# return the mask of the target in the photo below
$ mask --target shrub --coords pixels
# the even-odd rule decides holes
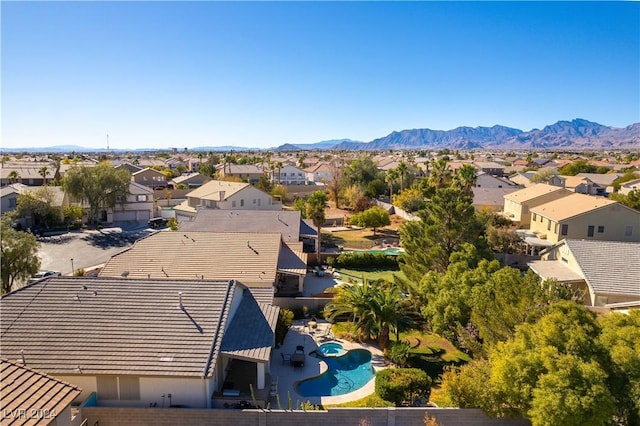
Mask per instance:
[[[283,342],[286,335],[289,329],[293,323],[294,314],[290,309],[282,308],[279,313],[275,334],[276,334],[276,343],[280,344]]]
[[[178,222],[176,218],[174,217],[170,217],[167,222],[167,226],[173,231],[177,231],[178,229]]]
[[[398,342],[392,342],[390,351],[389,355],[389,359],[395,364],[401,367],[405,367],[408,365],[408,361],[410,354],[411,347],[409,343],[405,341]]]
[[[399,368],[395,369],[386,369],[376,373],[375,386],[376,391],[380,397],[395,404],[396,406],[400,406],[405,403],[413,404],[415,400],[422,398],[428,400],[431,390],[431,380],[425,372],[419,369],[411,368]]]
[[[385,255],[381,253],[370,253],[365,252],[361,253],[341,253],[333,262],[335,267],[352,269],[373,268],[379,268],[386,269],[390,268],[397,269],[398,267],[397,257],[395,256]]]

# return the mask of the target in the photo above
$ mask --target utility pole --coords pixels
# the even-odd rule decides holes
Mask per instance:
[[[109,134],[106,134],[106,148],[108,152],[109,150]]]

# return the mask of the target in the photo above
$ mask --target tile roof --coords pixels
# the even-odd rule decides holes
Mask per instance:
[[[603,197],[593,196],[578,193],[574,193],[565,197],[531,208],[530,211],[538,214],[544,217],[554,220],[559,221],[571,218],[600,208],[618,203]]]
[[[570,239],[565,242],[578,263],[589,285],[595,293],[619,294],[640,296],[640,243],[625,242],[574,240]]]
[[[280,232],[284,242],[298,241],[300,237],[301,216],[299,211],[273,211],[251,210],[234,210],[200,209],[192,221],[180,223],[180,231],[238,232],[265,233],[271,233]]]
[[[266,362],[270,361],[271,350],[275,342],[275,329],[278,316],[279,308],[271,305],[257,302],[252,292],[245,290],[238,309],[225,333],[220,349],[221,353],[241,359],[252,361],[258,360]]]
[[[179,184],[188,181],[195,178],[200,178],[203,180],[210,180],[212,179],[198,172],[195,172],[191,173],[183,174],[180,176],[178,176],[170,180],[174,183]]]
[[[623,173],[609,173],[605,174],[589,173],[580,173],[576,176],[584,177],[599,185],[604,186],[612,185],[614,181],[623,175]]]
[[[291,247],[285,244],[282,244],[278,260],[278,272],[285,272],[291,274],[302,275],[302,276],[306,275],[307,267],[307,254],[302,252],[302,251]]]
[[[504,197],[509,194],[518,190],[510,185],[509,187],[498,188],[472,187],[473,195],[473,205],[482,205],[487,206],[491,205],[498,206],[504,206]]]
[[[100,272],[100,276],[119,277],[126,271],[128,278],[180,279],[203,278],[209,280],[226,280],[235,279],[245,284],[256,283],[271,283],[275,281],[279,256],[282,243],[280,233],[225,233],[178,231],[164,230],[137,241],[133,246],[111,257]]]
[[[204,377],[212,374],[235,288],[242,285],[232,282],[201,281],[112,279],[76,277],[54,277],[25,287],[3,296],[0,302],[2,321],[0,325],[2,344],[0,351],[1,356],[16,360],[23,351],[26,364],[51,374],[187,376]],[[182,299],[183,310],[179,308],[179,291]]]
[[[544,279],[556,279],[560,282],[570,282],[583,281],[584,277],[580,274],[574,271],[561,261],[535,260],[527,263],[531,270]]]
[[[517,202],[525,202],[553,192],[562,191],[566,192],[567,195],[571,193],[571,192],[563,188],[546,184],[541,183],[513,192],[511,194],[505,195],[505,199],[511,200]]]
[[[201,186],[186,194],[186,197],[199,198],[214,199],[219,201],[227,198],[233,194],[249,186],[249,183],[228,182],[226,181],[212,180]],[[224,192],[224,197],[221,197],[221,192]]]
[[[55,416],[63,412],[81,392],[78,387],[57,379],[48,375],[18,363],[4,358],[0,358],[0,406],[2,406],[2,425],[18,424],[23,425],[49,424],[50,419],[43,419],[33,414],[37,413],[50,413]],[[24,413],[24,415],[9,415],[12,413]]]

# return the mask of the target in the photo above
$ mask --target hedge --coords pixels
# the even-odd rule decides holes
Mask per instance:
[[[422,370],[414,368],[390,368],[377,372],[375,382],[375,388],[378,395],[382,398],[393,403],[397,406],[408,404],[412,405],[417,400],[421,398],[428,400],[431,392],[431,378]]]

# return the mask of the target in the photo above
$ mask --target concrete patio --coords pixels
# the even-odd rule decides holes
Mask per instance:
[[[368,349],[372,354],[372,365],[376,371],[386,368],[382,352],[377,348],[370,345],[355,343],[333,338],[330,332],[330,323],[323,320],[317,321],[317,329],[312,329],[307,325],[307,321],[297,320],[289,330],[282,346],[272,351],[270,370],[272,383],[269,401],[272,409],[278,409],[278,395],[281,407],[285,410],[288,406],[288,397],[291,397],[291,407],[295,409],[301,403],[308,401],[313,404],[323,406],[342,403],[360,399],[374,392],[375,384],[375,378],[358,390],[347,394],[338,396],[306,397],[298,394],[295,389],[296,382],[316,376],[327,370],[327,364],[319,358],[308,354],[317,349],[319,345],[327,341],[341,342],[345,350],[360,348]],[[304,347],[305,358],[304,367],[293,367],[289,361],[283,361],[282,354],[292,354],[300,344]]]

